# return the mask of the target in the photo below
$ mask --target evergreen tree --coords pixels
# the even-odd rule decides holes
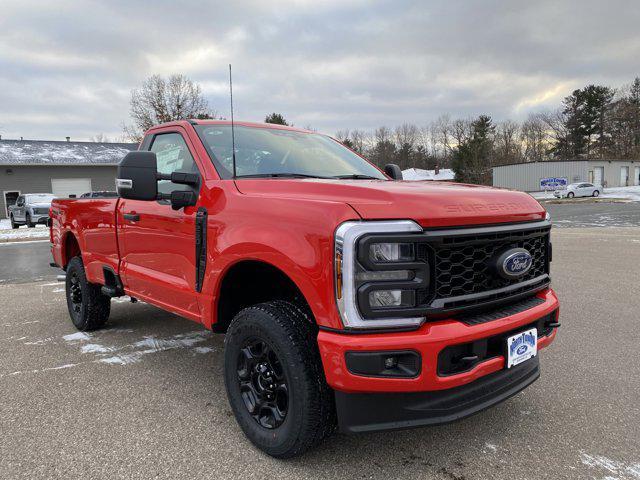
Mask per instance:
[[[495,128],[493,124],[490,116],[482,115],[471,123],[471,137],[467,140],[458,145],[454,151],[452,162],[452,167],[456,176],[456,181],[468,183],[481,184],[487,184],[491,177],[491,170],[493,147],[493,136]]]
[[[601,158],[607,150],[611,142],[611,133],[608,127],[608,117],[611,109],[614,92],[610,87],[594,85],[588,85],[582,89],[578,89],[564,99],[562,112],[566,136],[559,138],[554,150],[556,156],[572,158]]]
[[[265,117],[265,123],[276,124],[288,126],[289,125],[282,114],[276,113],[271,113]]]

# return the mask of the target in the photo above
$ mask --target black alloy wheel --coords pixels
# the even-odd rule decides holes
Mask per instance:
[[[94,330],[103,326],[109,317],[110,311],[110,297],[101,293],[101,285],[91,283],[87,281],[86,275],[81,257],[77,256],[72,258],[66,266],[66,295],[68,310],[72,321],[75,327],[82,331]]]
[[[289,394],[286,375],[281,362],[272,347],[266,341],[255,339],[248,339],[238,353],[237,366],[237,377],[243,402],[248,412],[258,424],[267,429],[279,428],[285,421],[289,403]]]
[[[69,278],[69,299],[71,304],[71,308],[76,315],[79,316],[81,312],[82,306],[82,288],[78,274],[75,270],[71,274]]]
[[[306,308],[284,300],[274,300],[245,308],[236,314],[228,328],[225,338],[224,367],[225,384],[230,405],[241,429],[252,443],[267,454],[277,458],[290,458],[300,454],[317,444],[334,430],[336,424],[334,399],[333,394],[326,381],[316,339],[318,334],[317,326]]]

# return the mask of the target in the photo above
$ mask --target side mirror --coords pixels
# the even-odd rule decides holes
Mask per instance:
[[[157,161],[155,152],[143,151],[132,151],[127,154],[120,163],[117,170],[116,187],[119,196],[126,199],[151,201],[156,200],[158,196],[157,179]]]
[[[403,178],[402,170],[400,168],[397,164],[388,164],[384,166],[384,171],[388,176],[394,180],[402,180]]]
[[[193,191],[189,190],[183,191],[178,190],[172,192],[166,196],[162,195],[163,198],[170,200],[171,206],[173,210],[178,210],[183,207],[192,206],[196,205],[197,201],[197,196]]]

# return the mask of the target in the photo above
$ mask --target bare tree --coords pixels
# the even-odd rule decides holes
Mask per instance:
[[[139,139],[143,132],[157,124],[178,120],[193,118],[214,118],[215,114],[209,108],[208,103],[202,94],[200,86],[183,75],[175,74],[165,79],[158,75],[154,75],[145,80],[140,88],[132,90],[130,104],[130,113],[135,125],[125,126],[125,133],[133,139]]]
[[[90,137],[90,141],[96,143],[108,143],[112,141],[107,136],[102,133],[100,133]]]
[[[453,136],[452,132],[453,126],[449,115],[447,114],[442,115],[435,121],[434,128],[437,133],[437,143],[442,146],[443,152],[443,156],[447,158],[451,156],[453,150],[452,149],[451,141]]]
[[[451,128],[454,146],[456,147],[465,143],[471,139],[473,133],[473,129],[472,125],[473,121],[470,119],[455,119],[451,124]]]
[[[545,160],[547,156],[547,152],[549,148],[548,128],[541,114],[535,113],[531,113],[527,119],[523,124],[521,129],[520,138],[523,150],[524,162],[537,162]]]
[[[495,132],[494,141],[495,161],[497,164],[518,163],[521,161],[521,155],[522,151],[520,141],[520,125],[512,120],[506,120],[498,123]]]
[[[350,138],[352,145],[352,149],[357,152],[361,154],[365,152],[367,141],[367,134],[363,130],[355,130],[351,131]]]

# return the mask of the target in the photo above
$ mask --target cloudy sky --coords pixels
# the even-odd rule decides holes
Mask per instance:
[[[530,112],[556,107],[566,94],[591,82],[617,87],[628,83],[640,73],[640,5],[637,0],[617,1],[457,1],[239,0],[226,1],[120,0],[88,1],[1,0],[0,5],[0,133],[3,138],[63,139],[67,135],[79,141],[100,133],[113,137],[121,135],[121,122],[129,122],[129,92],[151,74],[183,73],[200,84],[212,108],[228,116],[227,63],[233,63],[236,118],[261,122],[267,112],[278,111],[293,123],[331,133],[344,128],[372,129],[381,125],[393,126],[406,121],[422,125],[444,113],[463,117],[486,113],[497,119],[522,119]]]

